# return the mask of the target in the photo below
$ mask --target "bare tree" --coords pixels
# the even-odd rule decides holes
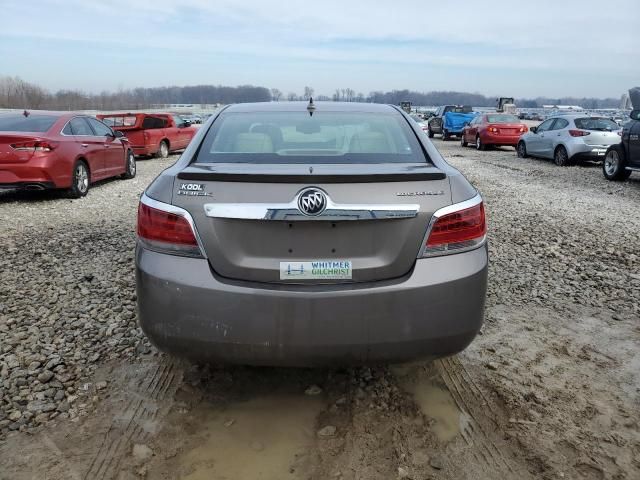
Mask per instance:
[[[289,94],[288,92],[287,99],[289,101],[294,101],[298,100],[298,97],[296,93],[290,92]]]
[[[349,102],[353,102],[355,98],[355,92],[353,89],[349,88],[347,88],[346,90],[345,88],[345,93],[346,101]]]
[[[282,93],[279,89],[275,88],[273,88],[269,91],[271,91],[271,97],[272,101],[279,102],[283,94]]]
[[[304,95],[303,99],[305,100],[309,100],[313,95],[314,94],[314,90],[312,87],[306,86],[304,88]]]

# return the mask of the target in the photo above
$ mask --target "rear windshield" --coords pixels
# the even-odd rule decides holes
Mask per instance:
[[[404,117],[396,113],[383,114],[334,112],[317,112],[312,116],[305,112],[275,112],[227,113],[220,116],[207,134],[196,158],[197,163],[253,163],[298,164],[330,163],[341,164],[401,163],[425,163],[426,159],[418,140]]]
[[[111,116],[102,118],[102,121],[106,124],[112,127],[128,127],[135,126],[136,122],[136,116]]]
[[[46,132],[51,128],[58,118],[57,116],[43,115],[33,115],[25,116],[22,114],[10,114],[6,115],[0,115],[0,131],[21,132]]]
[[[514,115],[502,114],[496,115],[487,115],[487,121],[490,123],[519,123],[520,121],[518,117]]]
[[[578,118],[574,120],[574,122],[577,128],[586,130],[605,131],[612,131],[619,130],[620,126],[615,122],[609,119],[605,118],[596,118],[589,117],[585,118]]]
[[[155,129],[164,128],[168,125],[168,121],[166,117],[159,117],[145,116],[142,123],[142,129]]]
[[[445,112],[462,113],[472,113],[473,109],[469,106],[453,106],[451,107],[446,107]]]

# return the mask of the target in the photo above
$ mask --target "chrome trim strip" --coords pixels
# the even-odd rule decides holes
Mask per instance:
[[[419,204],[338,204],[333,202],[325,192],[327,204],[325,209],[320,215],[310,216],[302,213],[297,207],[300,191],[290,203],[209,203],[204,205],[205,215],[212,218],[277,221],[330,221],[392,219],[412,218],[416,217],[420,209]]]
[[[174,214],[185,218],[190,225],[195,235],[202,257],[207,258],[203,243],[197,229],[191,214],[186,210],[182,208],[169,204],[155,200],[147,196],[144,192],[140,199],[140,202],[152,208]]]
[[[437,219],[448,214],[476,206],[483,201],[481,196],[478,192],[475,196],[470,199],[438,209],[433,214],[428,225],[427,230],[423,238],[422,244],[417,258],[428,258],[436,256],[441,256],[461,253],[479,248],[485,244],[487,239],[486,235],[476,243],[468,247],[452,250],[446,250],[425,255],[426,244],[432,229]]]

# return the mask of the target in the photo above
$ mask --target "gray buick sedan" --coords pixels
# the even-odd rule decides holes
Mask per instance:
[[[205,123],[178,161],[155,179],[142,196],[138,210],[137,285],[140,325],[150,340],[162,350],[193,359],[245,364],[304,366],[400,361],[449,355],[463,350],[475,337],[483,322],[488,262],[485,213],[481,196],[459,172],[447,164],[418,125],[398,107],[377,104],[312,102],[237,104],[223,109]]]

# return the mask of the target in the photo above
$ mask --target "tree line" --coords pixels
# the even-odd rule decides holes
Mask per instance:
[[[17,77],[0,77],[0,108],[20,108],[63,110],[87,110],[91,109],[102,110],[133,109],[149,108],[155,105],[182,104],[223,104],[245,102],[260,102],[271,101],[271,91],[264,87],[244,85],[234,87],[226,86],[203,85],[179,87],[175,86],[169,87],[137,88],[113,92],[89,93],[78,90],[61,90],[51,92],[37,85],[25,81]]]
[[[0,108],[19,108],[62,110],[101,110],[140,109],[163,105],[178,104],[224,104],[246,102],[291,101],[302,100],[307,101],[312,97],[317,101],[337,101],[397,104],[403,101],[409,101],[416,106],[435,106],[449,104],[460,104],[481,107],[492,107],[496,105],[496,98],[476,93],[445,91],[419,92],[410,90],[374,91],[367,94],[348,88],[338,88],[330,95],[321,94],[315,95],[315,89],[309,86],[305,86],[301,95],[295,92],[285,93],[278,89],[251,85],[231,86],[204,85],[122,89],[115,92],[88,93],[78,90],[65,89],[52,92],[39,86],[16,77],[0,77]],[[538,97],[533,99],[516,99],[516,104],[523,108],[534,108],[546,105],[576,105],[586,108],[618,108],[621,100],[613,98],[575,98],[571,97],[555,98]]]

